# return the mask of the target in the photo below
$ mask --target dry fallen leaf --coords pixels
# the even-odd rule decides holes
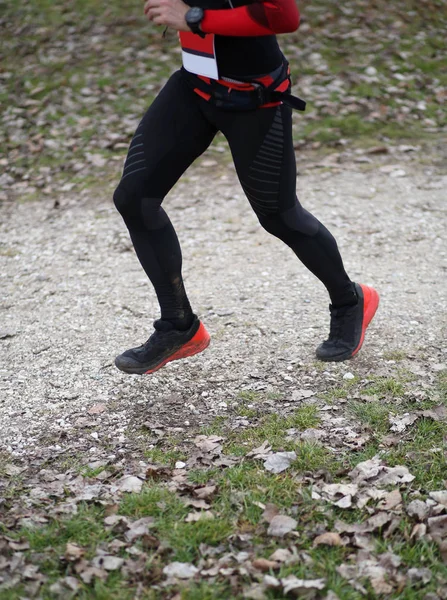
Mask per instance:
[[[149,527],[150,527],[154,524],[155,520],[153,517],[144,517],[130,524],[127,532],[126,530],[125,537],[126,541],[132,543],[136,539],[143,536],[148,534]]]
[[[96,556],[92,561],[92,565],[98,569],[103,569],[107,571],[112,571],[120,569],[124,563],[124,559],[115,556],[107,555],[102,555],[100,556]]]
[[[406,413],[402,415],[389,415],[390,430],[394,432],[402,433],[409,426],[413,424],[418,418],[418,414]]]
[[[262,558],[259,558],[252,561],[252,564],[254,568],[266,572],[270,570],[274,570],[279,568],[279,564],[278,562]]]
[[[386,495],[383,501],[379,503],[378,507],[382,510],[393,510],[402,503],[402,498],[401,493],[397,490],[393,490]]]
[[[274,473],[280,473],[286,470],[297,457],[296,452],[278,452],[268,456],[264,463],[264,466],[267,471]]]
[[[247,453],[246,457],[264,460],[272,453],[272,449],[268,442],[269,441],[264,441],[262,445],[258,447]]]
[[[86,551],[77,545],[71,543],[67,543],[64,555],[65,559],[70,562],[78,560],[84,556],[85,552]]]
[[[420,500],[414,500],[409,503],[406,509],[407,514],[411,517],[417,517],[418,521],[423,521],[427,517],[429,513],[429,508],[426,503]]]
[[[413,482],[414,476],[410,474],[407,468],[401,465],[394,467],[386,467],[379,458],[375,458],[359,463],[349,474],[354,483],[363,484],[367,482],[378,487],[382,486],[393,485]]]
[[[434,539],[439,540],[443,540],[447,538],[447,515],[441,515],[443,516],[429,518],[427,524],[428,522],[428,530],[430,534]]]
[[[265,506],[265,508],[261,518],[261,522],[264,522],[271,523],[272,519],[279,514],[279,509],[275,504],[269,503]]]
[[[209,504],[204,500],[198,500],[190,499],[189,498],[183,500],[185,506],[190,506],[197,509],[201,509],[206,510],[210,509],[211,505]]]
[[[199,511],[197,512],[193,512],[189,513],[185,519],[185,522],[195,522],[205,520],[212,520],[216,517],[212,511]]]
[[[281,579],[281,583],[283,586],[283,591],[285,595],[290,594],[300,598],[311,599],[316,597],[319,590],[323,590],[326,584],[325,579],[308,580],[300,579],[293,575],[289,575],[288,577]]]
[[[193,493],[200,499],[206,499],[211,497],[215,492],[217,488],[215,485],[210,485],[212,486],[207,486],[195,489]]]
[[[423,523],[419,523],[414,526],[414,527],[411,533],[410,538],[410,539],[414,539],[413,538],[417,540],[421,539],[426,536],[427,530],[427,526]]]
[[[339,534],[334,532],[327,532],[316,537],[313,542],[314,547],[321,545],[334,546],[342,546],[342,540]]]
[[[197,447],[201,450],[206,453],[220,453],[222,449],[220,442],[223,441],[223,438],[215,435],[210,436],[200,435],[194,439],[194,443],[196,447]]]
[[[82,570],[77,571],[81,579],[89,586],[95,577],[103,581],[107,579],[108,575],[107,571],[103,569],[92,566],[93,567],[88,567]]]
[[[253,584],[248,588],[243,591],[243,598],[249,600],[265,600],[267,599],[265,587],[263,584]]]
[[[445,507],[447,507],[447,490],[443,490],[439,491],[429,492],[430,497],[438,503]]]
[[[407,576],[412,584],[416,583],[420,583],[425,584],[429,583],[432,578],[432,572],[427,568],[410,568],[407,572]]]
[[[125,476],[117,482],[118,489],[122,492],[139,493],[141,492],[143,481],[137,477],[129,475]]]
[[[276,515],[272,520],[267,531],[267,534],[276,537],[282,537],[289,533],[296,528],[297,524],[296,520],[290,517],[282,515]]]
[[[269,557],[271,561],[273,561],[282,563],[286,563],[289,561],[293,558],[293,554],[287,549],[278,549]]]
[[[182,579],[189,579],[195,576],[199,571],[195,566],[189,563],[174,562],[167,565],[163,568],[163,572],[166,576],[171,577]]]

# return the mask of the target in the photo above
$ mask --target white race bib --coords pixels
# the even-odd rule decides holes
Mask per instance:
[[[189,72],[214,79],[219,79],[217,63],[215,51],[215,34],[206,34],[203,38],[196,33],[180,31],[179,36],[182,48],[182,58],[184,68]]]

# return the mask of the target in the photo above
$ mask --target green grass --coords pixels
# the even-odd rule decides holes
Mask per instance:
[[[393,360],[397,362],[401,361],[407,358],[407,354],[405,351],[399,350],[391,350],[386,352],[385,352],[383,356],[385,360]]]
[[[386,453],[386,462],[392,466],[398,464],[404,464],[416,478],[412,485],[416,489],[421,488],[425,490],[433,491],[445,488],[445,484],[447,469],[447,424],[423,418],[418,420],[407,434],[407,438],[396,447]]]
[[[319,426],[320,420],[317,407],[313,405],[304,405],[286,416],[282,416],[275,413],[260,416],[254,425],[239,431],[231,432],[227,432],[226,438],[225,451],[230,454],[234,453],[238,455],[244,454],[263,443],[267,440],[274,450],[285,449],[294,449],[296,443],[292,440],[286,442],[287,430],[294,429],[301,431]],[[251,409],[242,408],[237,411],[240,416],[241,411],[250,411]],[[247,412],[252,417],[257,416],[258,411],[254,412]],[[220,433],[224,433],[224,429],[220,429]],[[246,412],[243,416],[247,416]]]
[[[404,375],[402,374],[399,379],[390,377],[385,378],[383,377],[371,378],[364,390],[363,393],[369,395],[376,395],[380,398],[385,397],[397,398],[403,396],[405,391],[404,382]]]
[[[392,407],[377,401],[368,402],[350,401],[347,406],[350,413],[357,419],[371,430],[374,434],[385,434],[389,429],[389,415],[392,410]]]
[[[160,447],[156,446],[154,448],[144,451],[145,458],[151,462],[156,464],[167,465],[173,468],[176,462],[185,460],[187,458],[185,454],[177,449],[173,449]]]
[[[42,528],[26,528],[19,530],[18,536],[25,539],[29,542],[31,551],[36,552],[42,552],[47,549],[52,549],[55,553],[64,551],[67,542],[74,543],[85,548],[88,554],[93,552],[97,544],[112,538],[109,532],[105,531],[101,519],[103,512],[100,508],[81,505],[76,515],[64,521],[54,521]]]
[[[189,511],[184,505],[176,494],[175,495],[159,485],[149,485],[144,487],[140,494],[127,494],[120,503],[119,513],[137,519],[144,517],[161,517],[167,512],[171,520],[175,521],[187,515]]]

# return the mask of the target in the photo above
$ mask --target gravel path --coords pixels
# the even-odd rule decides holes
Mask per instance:
[[[414,371],[436,369],[447,361],[446,326],[447,283],[446,202],[447,175],[418,151],[371,158],[353,154],[355,160],[329,157],[322,163],[302,162],[299,184],[301,201],[335,233],[351,278],[378,287],[382,302],[358,359],[324,368],[314,360],[314,349],[328,332],[327,298],[320,283],[301,265],[288,248],[261,230],[237,183],[232,167],[218,166],[205,157],[176,188],[165,203],[182,243],[186,286],[193,305],[212,335],[211,347],[202,355],[168,365],[152,377],[127,376],[114,369],[114,355],[147,339],[158,313],[155,297],[131,249],[124,226],[108,197],[91,199],[88,189],[78,196],[62,195],[58,209],[46,201],[4,206],[0,214],[0,443],[9,457],[31,461],[50,455],[124,456],[138,447],[142,423],[161,424],[171,432],[187,431],[230,409],[241,390],[263,390],[282,393],[287,402],[296,388],[324,389],[349,371],[359,376],[387,371],[390,351],[403,350]]]

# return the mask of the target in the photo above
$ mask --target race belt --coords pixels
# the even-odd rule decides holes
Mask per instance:
[[[290,72],[287,61],[285,59],[280,74],[273,79],[270,75],[257,78],[249,82],[243,82],[227,81],[223,79],[217,80],[205,76],[188,74],[187,79],[196,93],[219,109],[239,111],[254,110],[263,107],[273,106],[282,103],[298,111],[304,111],[306,107],[306,102],[298,97],[291,95],[291,87]]]

